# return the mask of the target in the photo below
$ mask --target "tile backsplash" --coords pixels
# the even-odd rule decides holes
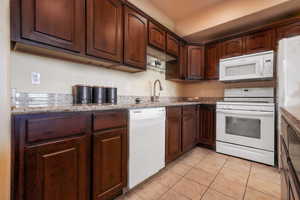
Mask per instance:
[[[34,93],[20,92],[15,92],[13,96],[12,94],[11,102],[12,106],[19,107],[27,106],[31,107],[48,106],[70,105],[73,104],[73,96],[70,94],[48,93]],[[118,96],[118,103],[123,104],[131,104],[135,103],[135,99],[137,98],[141,99],[142,102],[150,102],[152,97],[148,96],[120,96],[122,95]],[[160,101],[162,102],[171,101],[180,101],[185,99],[182,97],[160,97]]]

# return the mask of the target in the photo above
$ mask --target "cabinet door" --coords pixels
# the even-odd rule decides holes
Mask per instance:
[[[174,160],[181,155],[181,139],[182,133],[181,129],[182,113],[182,108],[180,107],[168,107],[167,109],[167,113],[166,132],[166,162],[170,162],[170,161]]]
[[[179,42],[176,38],[169,34],[168,33],[166,39],[166,43],[167,53],[168,53],[174,56],[178,56],[179,54]]]
[[[88,200],[88,189],[89,185],[88,176],[89,167],[88,151],[89,147],[87,137],[83,136],[78,138],[68,139],[62,141],[28,147],[25,151],[25,166],[24,170],[25,176],[25,183],[24,188],[26,200],[60,200],[64,199],[69,200]]]
[[[121,62],[122,58],[123,46],[122,19],[123,21],[122,12],[122,3],[118,0],[87,0],[87,54],[97,57],[102,58],[109,59],[117,62]]]
[[[187,46],[183,44],[180,44],[180,49],[179,66],[179,78],[181,79],[185,79],[187,75],[187,59],[188,53]]]
[[[112,199],[122,191],[122,188],[126,186],[127,180],[127,129],[122,128],[120,129],[112,129],[112,130],[95,133],[94,132],[93,139],[93,200],[101,200]]]
[[[169,80],[183,80],[186,78],[187,70],[187,47],[183,45],[180,45],[180,54],[179,59],[175,60],[167,61],[166,64],[166,79]]]
[[[125,14],[124,21],[125,19],[124,38],[124,63],[134,67],[146,70],[146,58],[147,36],[147,19],[132,9],[127,7],[125,7]]]
[[[249,54],[253,53],[257,53],[259,52],[272,50],[274,46],[274,30],[272,30],[274,29],[270,30],[254,33],[247,36],[245,36],[245,53]]]
[[[185,152],[193,148],[197,142],[197,135],[198,129],[197,124],[197,106],[184,106],[183,109],[182,128],[182,148],[183,152]]]
[[[21,21],[22,25],[21,34],[23,38],[53,46],[77,52],[81,52],[84,51],[85,37],[85,2],[81,0],[71,0],[73,1],[65,0],[21,0]]]
[[[295,36],[300,35],[300,22],[295,22],[297,23],[294,23],[277,28],[277,40],[279,40],[283,38],[286,38]]]
[[[204,72],[204,47],[202,46],[188,46],[188,64],[187,79],[194,80],[200,80],[205,78],[204,75],[205,75]]]
[[[242,55],[244,51],[243,50],[243,38],[241,37],[238,38],[236,38],[222,42],[221,44],[220,55],[221,53],[220,58],[226,58],[238,56]]]
[[[198,118],[199,122],[199,143],[207,145],[211,147],[215,147],[216,137],[216,117],[215,106],[211,105],[200,105],[198,110],[199,116]]]
[[[218,44],[210,44],[205,47],[206,59],[205,58],[206,63],[205,68],[206,75],[206,79],[210,80],[219,79],[219,54],[218,49],[219,51]]]
[[[161,28],[157,25],[149,21],[148,26],[148,40],[149,44],[155,47],[164,51],[165,49],[166,44],[165,40],[166,36],[166,32]]]
[[[280,169],[281,175],[281,194],[282,200],[289,200],[289,182],[288,173],[289,175],[288,168],[287,153],[285,145],[283,139],[282,135],[281,138],[281,146],[280,150],[281,150],[280,154],[281,170]]]

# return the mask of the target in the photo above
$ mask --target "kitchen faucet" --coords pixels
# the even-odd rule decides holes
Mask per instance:
[[[162,91],[163,90],[162,85],[160,81],[160,80],[157,79],[154,83],[154,93],[152,97],[151,95],[151,101],[154,102],[159,102],[159,100],[160,92],[158,96],[156,94],[156,85],[158,82],[159,86],[159,90]]]

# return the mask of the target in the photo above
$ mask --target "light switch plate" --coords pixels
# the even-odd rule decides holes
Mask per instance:
[[[31,80],[33,85],[39,85],[40,84],[40,80],[41,76],[40,73],[36,72],[32,72],[31,75]]]

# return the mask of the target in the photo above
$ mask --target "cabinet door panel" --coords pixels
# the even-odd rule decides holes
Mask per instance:
[[[207,45],[205,50],[206,54],[206,66],[205,64],[206,79],[212,80],[217,79],[219,79],[219,54],[218,49],[219,51],[218,44],[210,44],[208,45]]]
[[[188,53],[187,46],[183,44],[181,44],[180,46],[180,50],[179,67],[179,78],[181,79],[185,79],[187,75],[187,59]]]
[[[103,200],[110,199],[116,195],[126,186],[127,180],[127,129],[113,129],[113,130],[95,133],[93,137],[93,181],[93,200]]]
[[[199,143],[203,144],[208,145],[211,147],[215,147],[216,137],[216,119],[215,106],[210,106],[202,105],[200,106],[199,107]]]
[[[245,37],[245,50],[247,54],[256,53],[264,51],[268,51],[273,49],[274,30],[268,30],[266,31],[260,32],[249,35]]]
[[[151,45],[162,50],[165,50],[166,43],[165,40],[166,36],[166,32],[161,28],[158,26],[149,21],[148,25],[149,43]]]
[[[87,22],[87,54],[98,57],[112,60],[117,62],[121,62],[122,58],[123,47],[122,18],[122,3],[118,0],[87,0],[87,13],[88,17]]]
[[[184,106],[183,109],[182,129],[182,148],[183,152],[185,152],[193,148],[195,145],[197,141],[197,134],[198,130],[197,125],[197,106]]]
[[[277,40],[279,40],[283,38],[286,38],[295,36],[300,35],[300,22],[296,22],[296,23],[291,24],[279,27],[278,29],[277,27]]]
[[[175,159],[179,156],[180,156],[182,151],[181,150],[181,125],[182,117],[181,111],[182,111],[181,107],[171,107],[167,108],[167,121],[166,128],[167,126],[166,135],[166,162],[169,162]]]
[[[130,8],[126,7],[125,8],[125,19],[124,17],[125,22],[124,49],[124,63],[132,66],[146,70],[146,57],[147,35],[147,20],[141,15],[135,11]]]
[[[178,56],[179,54],[179,41],[175,38],[169,34],[167,34],[166,43],[167,49],[167,53],[172,54],[170,55]]]
[[[31,40],[45,44],[70,50],[77,52],[82,52],[84,49],[85,35],[84,10],[85,8],[84,1],[78,0],[21,0],[22,14],[21,18],[22,22],[22,37]]]
[[[82,200],[87,200],[88,194],[87,190],[88,186],[88,167],[89,159],[87,158],[88,152],[88,145],[86,137],[71,139],[43,145],[31,147],[25,150],[25,200],[59,200],[63,199]]]
[[[220,53],[221,53],[220,57],[222,58],[226,58],[238,56],[242,55],[244,51],[243,48],[243,38],[239,37],[241,38],[236,38],[222,42],[221,45],[221,49]]]
[[[204,72],[204,47],[202,46],[189,46],[188,49],[188,79],[195,80],[200,80],[205,78],[204,75],[205,75]]]

